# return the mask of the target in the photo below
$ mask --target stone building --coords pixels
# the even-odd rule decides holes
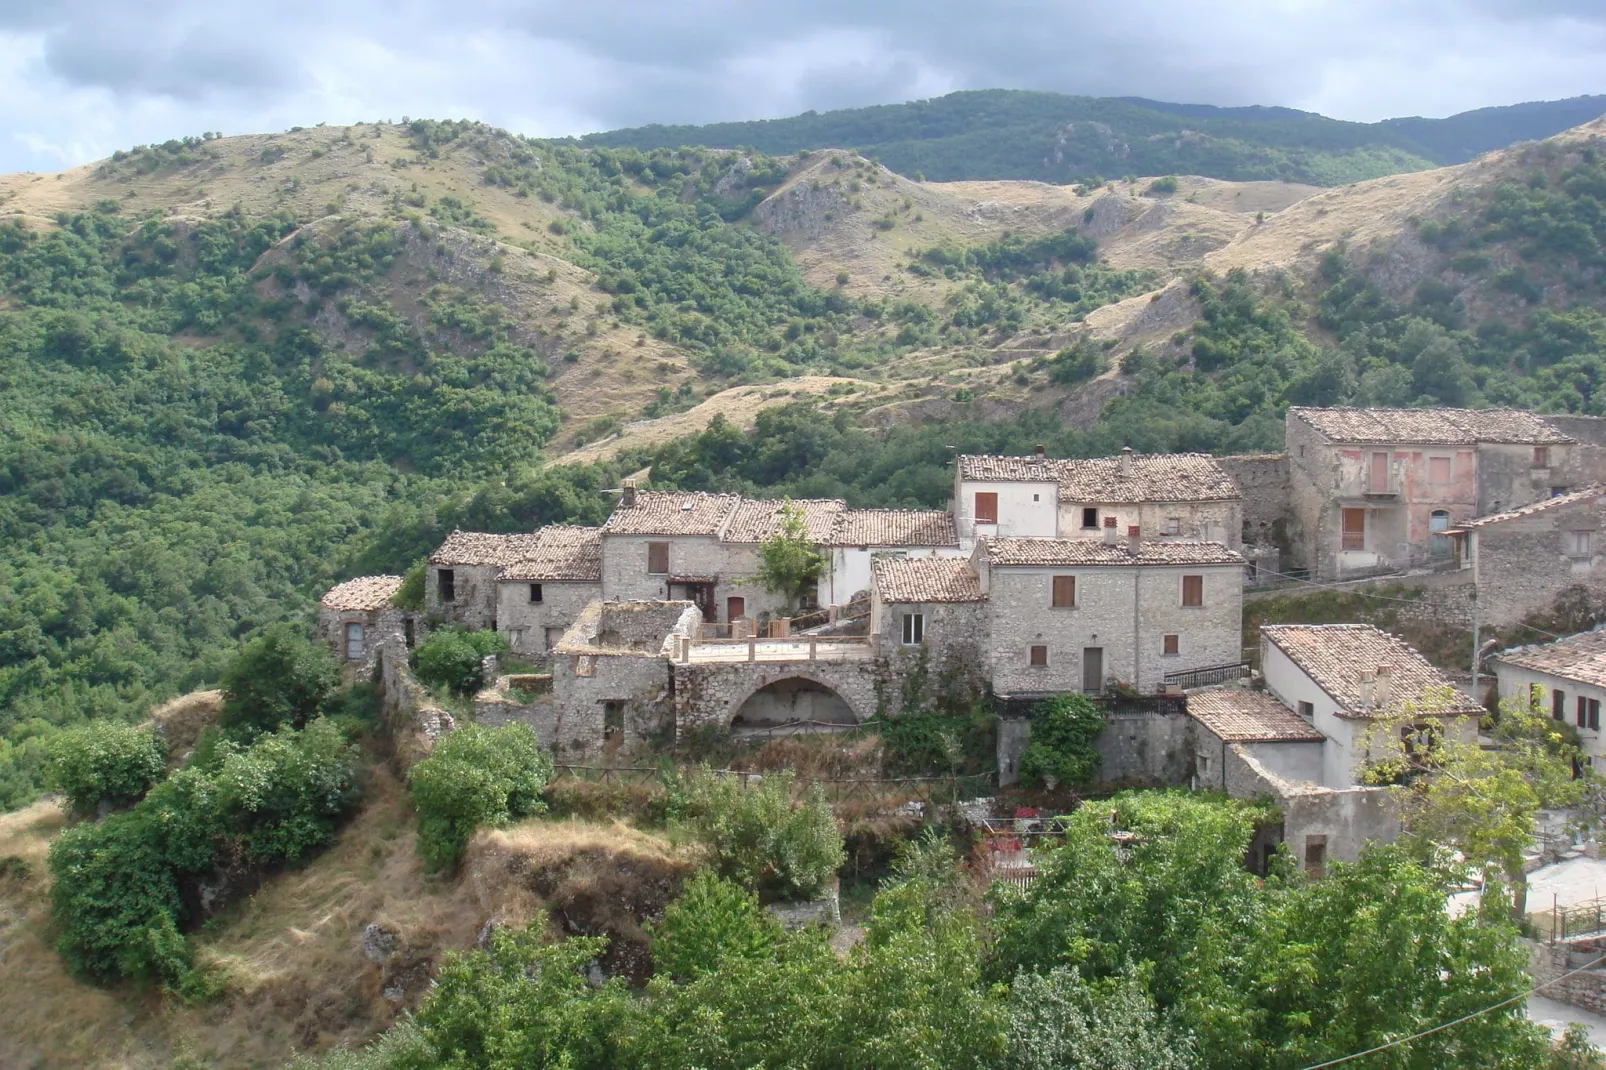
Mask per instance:
[[[1102,540],[1002,538],[978,540],[971,561],[987,604],[986,650],[992,687],[1001,694],[1078,691],[1097,693],[1116,681],[1148,694],[1159,691],[1173,675],[1240,662],[1243,557],[1218,542],[1144,539],[1135,525],[1118,541],[1111,525]]]
[[[1539,417],[1519,410],[1291,408],[1285,421],[1290,470],[1290,548],[1294,563],[1325,579],[1447,560],[1452,552],[1447,531],[1477,517],[1531,503],[1567,491],[1584,458],[1572,456],[1574,441]]]
[[[720,538],[742,498],[735,495],[717,495],[700,492],[638,491],[632,481],[626,481],[619,504],[602,527],[602,579],[605,596],[611,600],[687,600],[697,604],[705,621],[729,620],[721,611],[720,600],[725,567],[725,549]]]
[[[498,629],[498,581],[504,568],[538,551],[539,540],[536,534],[494,534],[454,531],[428,560],[425,609],[428,619],[457,623],[473,629]]]
[[[411,615],[393,606],[393,600],[402,585],[402,577],[390,575],[360,577],[346,581],[330,589],[320,600],[317,628],[317,636],[330,645],[338,659],[365,671],[372,669],[376,649],[384,640],[400,638],[407,647],[411,645]]]
[[[988,619],[984,592],[978,575],[970,560],[946,558],[878,558],[873,564],[870,633],[896,672],[911,672],[923,658],[929,666],[969,666],[978,673],[985,670]]]
[[[784,614],[788,608],[785,595],[766,591],[755,578],[760,564],[759,545],[781,533],[786,502],[779,500],[757,500],[741,499],[719,536],[724,558],[719,573],[724,623],[741,619],[752,620]],[[843,501],[799,499],[790,503],[802,517],[806,538],[818,547],[827,542],[838,519],[847,508]],[[810,596],[817,598],[818,587]]]
[[[602,598],[601,565],[601,536],[599,528],[552,524],[535,532],[522,558],[503,567],[497,579],[497,627],[507,635],[511,652],[530,658],[544,658],[589,604]]]
[[[1456,560],[1468,573],[1484,622],[1497,627],[1519,622],[1531,614],[1549,612],[1563,594],[1581,590],[1594,605],[1606,601],[1606,547],[1602,521],[1606,519],[1606,486],[1597,485],[1464,523],[1449,532]]]
[[[845,509],[835,516],[830,533],[821,543],[821,551],[826,560],[819,582],[819,600],[822,605],[844,605],[861,595],[867,595],[871,588],[873,559],[885,558],[963,557],[952,514],[944,510]]]
[[[669,663],[682,640],[694,639],[702,622],[700,611],[691,601],[639,600],[589,603],[553,650],[551,743],[561,756],[593,752],[600,747],[637,743],[674,725]]]
[[[1325,737],[1320,784],[1333,789],[1355,787],[1369,763],[1398,759],[1401,746],[1412,746],[1420,723],[1437,719],[1445,733],[1469,741],[1475,738],[1483,708],[1454,685],[1409,644],[1368,624],[1283,624],[1261,626],[1261,670],[1267,691]],[[1396,723],[1408,714],[1414,723],[1400,727]]]
[[[1235,549],[1242,544],[1242,500],[1237,486],[1214,459],[1204,454],[1136,455],[1128,447],[1117,457],[1094,459],[1050,459],[1040,452],[1027,458],[963,455],[957,460],[954,508],[960,535],[968,538],[997,537],[1101,538],[1105,521],[1113,519],[1119,530],[1136,525],[1153,537],[1220,542]]]
[[[1544,644],[1527,645],[1503,651],[1493,658],[1500,700],[1524,702],[1548,713],[1555,720],[1575,726],[1581,746],[1593,766],[1600,768],[1606,763],[1606,744],[1601,733],[1601,708],[1606,699],[1606,631],[1589,631]]]

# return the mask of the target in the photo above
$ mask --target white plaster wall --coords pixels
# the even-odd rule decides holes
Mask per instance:
[[[1356,759],[1353,723],[1337,716],[1338,704],[1274,644],[1263,638],[1261,646],[1261,669],[1267,689],[1291,710],[1298,711],[1300,701],[1311,702],[1314,712],[1313,726],[1327,738],[1319,782],[1326,787],[1345,788],[1354,784],[1352,772]]]
[[[1005,482],[959,481],[954,513],[961,537],[972,538],[987,536],[1054,537],[1058,532],[1058,480],[1049,480],[1042,482]],[[998,524],[976,524],[975,519],[975,495],[979,492],[995,492],[998,496]]]
[[[1603,706],[1603,717],[1606,717],[1606,688],[1587,685],[1531,669],[1496,663],[1497,690],[1501,700],[1528,703],[1532,684],[1542,687],[1540,709],[1547,716],[1551,716],[1552,693],[1558,688],[1565,694],[1565,723],[1576,726],[1576,701],[1579,696],[1600,701]],[[1606,754],[1606,743],[1602,739],[1602,731],[1586,728],[1577,728],[1581,747],[1598,769],[1606,764],[1602,759]]]
[[[956,547],[898,547],[894,548],[872,547],[834,547],[827,554],[827,566],[820,576],[820,605],[846,604],[855,593],[869,590],[873,581],[873,561],[877,555],[900,556],[907,558],[967,558],[970,554]]]
[[[1245,751],[1254,757],[1270,771],[1287,780],[1298,782],[1319,783],[1323,774],[1323,761],[1324,743],[1315,741],[1262,741],[1241,744]]]

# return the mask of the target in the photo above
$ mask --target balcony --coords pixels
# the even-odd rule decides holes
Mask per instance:
[[[755,636],[735,639],[679,637],[673,660],[683,664],[726,664],[750,662],[775,662],[858,661],[869,660],[873,654],[871,638],[864,636],[805,636],[781,638],[759,638]]]

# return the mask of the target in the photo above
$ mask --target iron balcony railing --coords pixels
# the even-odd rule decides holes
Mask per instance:
[[[1163,678],[1166,684],[1178,686],[1184,690],[1216,684],[1236,681],[1249,674],[1250,664],[1246,661],[1179,671],[1165,674]]]

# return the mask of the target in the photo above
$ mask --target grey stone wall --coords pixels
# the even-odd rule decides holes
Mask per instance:
[[[1243,744],[1230,744],[1226,749],[1225,780],[1227,793],[1236,798],[1270,797],[1282,811],[1285,842],[1296,864],[1304,864],[1306,843],[1316,836],[1324,843],[1326,862],[1355,860],[1366,841],[1390,842],[1400,835],[1400,825],[1388,788],[1363,788],[1332,789],[1310,783],[1286,780],[1272,771]]]
[[[1577,439],[1579,443],[1606,447],[1606,417],[1574,415],[1570,414],[1544,414],[1543,419],[1564,434]]]
[[[602,598],[602,585],[596,582],[541,581],[542,600],[539,604],[530,602],[530,581],[501,580],[497,585],[498,597],[497,619],[499,630],[508,635],[511,651],[527,658],[545,659],[565,629],[570,627],[589,603]]]
[[[406,622],[412,616],[408,612],[394,608],[375,611],[338,611],[320,607],[315,633],[319,638],[329,644],[337,659],[345,665],[349,672],[362,676],[370,675],[378,663],[380,649],[390,642],[403,651],[406,647]],[[354,661],[347,659],[346,625],[353,622],[362,624],[364,629],[363,655]]]
[[[610,600],[669,599],[667,576],[648,574],[648,543],[665,542],[669,544],[669,576],[686,576],[713,577],[720,580],[714,594],[723,606],[726,572],[725,549],[715,537],[673,537],[618,535],[605,532],[602,537],[602,566],[603,588]]]
[[[1164,538],[1174,519],[1176,530],[1172,537],[1222,542],[1235,550],[1242,544],[1242,507],[1238,501],[1114,503],[1091,501],[1061,502],[1060,509],[1059,531],[1062,537],[1102,538],[1102,530],[1082,528],[1082,510],[1086,507],[1097,507],[1100,520],[1113,514],[1123,535],[1129,526],[1138,525],[1147,538]]]
[[[501,566],[441,566],[429,565],[426,579],[425,602],[426,616],[460,624],[473,629],[495,629],[497,625],[497,579],[501,571]],[[454,579],[454,599],[448,603],[441,602],[439,595],[439,573],[443,570],[452,571]]]
[[[669,661],[654,654],[617,654],[560,656],[554,658],[551,742],[559,758],[577,758],[600,752],[607,740],[605,736],[607,703],[620,703],[624,729],[618,744],[629,748],[662,730],[674,714],[670,700]]]
[[[1160,786],[1180,786],[1188,783],[1193,769],[1195,722],[1185,714],[1144,712],[1140,713],[1116,713],[1106,717],[1106,726],[1095,744],[1101,760],[1099,784],[1138,783]]]
[[[1329,505],[1336,479],[1326,441],[1305,422],[1291,413],[1286,417],[1285,436],[1289,464],[1288,545],[1292,567],[1309,569],[1318,576],[1331,576],[1336,570],[1336,556],[1328,548],[1336,544],[1336,520]]]
[[[1505,625],[1519,622],[1529,614],[1549,610],[1564,591],[1580,587],[1597,607],[1606,601],[1606,510],[1589,500],[1476,530],[1475,568],[1481,619],[1485,624]],[[1574,557],[1570,552],[1572,531],[1590,532],[1591,554]]]
[[[923,668],[926,676],[925,697],[931,699],[945,692],[976,691],[990,675],[987,649],[989,618],[986,603],[957,603],[915,604],[897,603],[882,605],[878,622],[880,629],[873,637],[879,647],[881,688],[880,707],[891,716],[901,713],[903,681]],[[906,646],[902,644],[902,615],[915,612],[925,616],[925,639],[922,645]]]
[[[877,712],[877,678],[882,669],[873,659],[835,661],[761,662],[671,664],[674,714],[677,734],[702,725],[728,726],[751,694],[769,685],[788,680],[804,680],[832,691],[846,703],[858,721],[870,720]]]
[[[1241,493],[1242,543],[1246,545],[1271,545],[1286,550],[1288,546],[1288,508],[1291,491],[1289,455],[1277,454],[1222,456],[1215,460],[1237,485]]]
[[[436,705],[427,691],[411,672],[405,647],[401,643],[387,642],[377,650],[380,673],[382,735],[387,743],[393,765],[402,773],[430,753],[436,741],[456,727],[450,714]]]
[[[1550,497],[1552,486],[1567,486],[1565,475],[1572,467],[1569,456],[1572,447],[1565,445],[1548,446],[1550,465],[1540,468],[1533,465],[1534,448],[1530,445],[1489,443],[1480,443],[1477,448],[1477,515],[1485,515],[1516,508]]]
[[[1606,1013],[1606,968],[1586,969],[1564,980],[1557,980],[1564,975],[1588,965],[1606,951],[1606,942],[1599,935],[1554,943],[1527,942],[1531,949],[1529,973],[1535,986],[1541,988],[1541,995],[1599,1014]]]

